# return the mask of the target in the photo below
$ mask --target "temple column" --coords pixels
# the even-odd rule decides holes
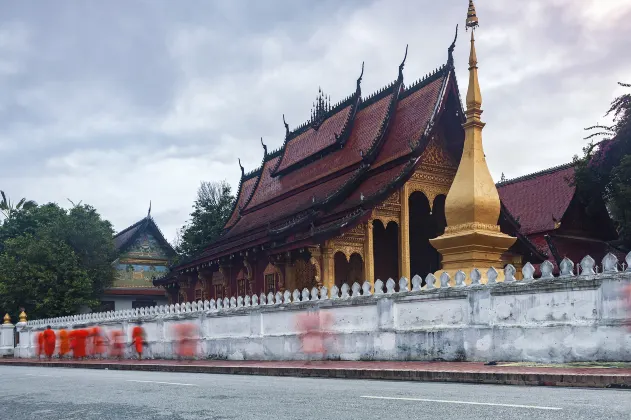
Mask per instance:
[[[372,219],[365,223],[364,251],[364,276],[367,281],[374,287],[374,250],[373,223]]]
[[[322,260],[323,262],[322,267],[323,285],[330,291],[335,283],[335,274],[334,259],[333,250],[329,247],[327,243],[323,249],[322,247]]]
[[[409,186],[407,182],[401,189],[400,194],[401,207],[399,229],[399,272],[401,277],[405,277],[410,281],[410,251],[409,228]]]

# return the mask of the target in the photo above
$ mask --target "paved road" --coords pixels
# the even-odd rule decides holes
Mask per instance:
[[[631,419],[631,390],[582,389],[406,382],[373,381],[195,374],[112,371],[34,367],[0,366],[0,419],[82,419],[163,419],[168,420],[191,419],[332,419],[336,420],[409,419],[471,420],[502,419],[571,419],[608,420]]]

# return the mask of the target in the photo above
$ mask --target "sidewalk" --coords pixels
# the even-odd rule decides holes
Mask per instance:
[[[235,361],[213,360],[180,361],[172,360],[96,360],[78,361],[64,360],[40,361],[32,359],[1,359],[0,365],[9,366],[34,366],[97,369],[226,374],[358,379],[366,379],[493,384],[560,386],[610,388],[631,388],[631,367],[627,364],[621,364],[625,367],[597,367],[567,366],[560,367],[524,366],[520,364],[510,363],[487,366],[482,363],[464,362],[367,362],[321,361],[308,362],[300,361]]]
[[[621,367],[586,367],[599,364],[585,364],[563,365],[559,367],[548,365],[542,366],[513,363],[499,363],[495,367],[473,362],[388,362],[334,361],[230,361],[208,360],[183,361],[169,360],[89,360],[85,361],[57,360],[48,361],[31,359],[0,359],[0,366],[32,366],[124,370],[171,372],[280,376],[419,381],[522,385],[615,388],[631,388],[631,364],[608,364]]]

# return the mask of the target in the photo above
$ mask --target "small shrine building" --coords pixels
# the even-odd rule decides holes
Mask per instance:
[[[154,278],[161,277],[169,272],[169,266],[176,254],[173,248],[164,237],[151,215],[149,210],[147,216],[115,235],[114,240],[115,246],[118,252],[118,257],[112,264],[115,270],[115,277],[113,285],[106,289],[101,299],[101,306],[103,311],[131,309],[166,304],[168,300],[162,288],[156,287],[151,283]]]

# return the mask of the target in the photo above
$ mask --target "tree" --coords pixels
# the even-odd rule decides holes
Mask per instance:
[[[29,200],[27,202],[26,198],[22,198],[16,205],[12,202],[6,197],[5,192],[0,190],[0,194],[2,198],[0,202],[0,211],[4,216],[5,218],[9,218],[17,211],[24,209],[28,209],[37,206],[36,202]]]
[[[606,115],[613,114],[614,120],[611,126],[596,125],[585,130],[600,130],[588,136],[590,140],[596,137],[601,137],[600,141],[590,143],[584,150],[583,158],[575,158],[576,164],[576,172],[575,183],[583,202],[587,203],[587,211],[597,211],[594,207],[598,201],[592,198],[599,195],[605,200],[608,210],[618,229],[619,239],[617,245],[626,250],[631,249],[631,187],[631,94],[627,93],[615,98]],[[620,83],[623,87],[631,87],[631,85]]]
[[[79,259],[71,247],[62,241],[56,241],[46,237],[37,237],[27,234],[6,241],[4,252],[0,254],[0,307],[15,313],[18,305],[25,306],[31,319],[60,316],[74,313],[82,306],[94,307],[98,303],[92,291],[92,283],[86,270],[82,268]]]
[[[114,270],[111,263],[117,257],[113,241],[113,229],[109,222],[102,219],[95,209],[87,205],[76,205],[68,211],[53,203],[40,206],[22,207],[12,213],[10,218],[6,218],[0,227],[0,299],[0,308],[11,312],[24,305],[32,316],[44,317],[55,316],[62,311],[66,314],[75,312],[83,305],[95,308],[104,289],[112,284],[114,277]]]
[[[233,209],[235,198],[231,193],[231,186],[225,181],[219,182],[202,182],[197,192],[197,197],[194,203],[190,221],[186,225],[182,227],[178,233],[179,242],[176,246],[176,250],[185,257],[189,257],[200,251],[207,245],[218,238],[223,231],[224,226]]]

